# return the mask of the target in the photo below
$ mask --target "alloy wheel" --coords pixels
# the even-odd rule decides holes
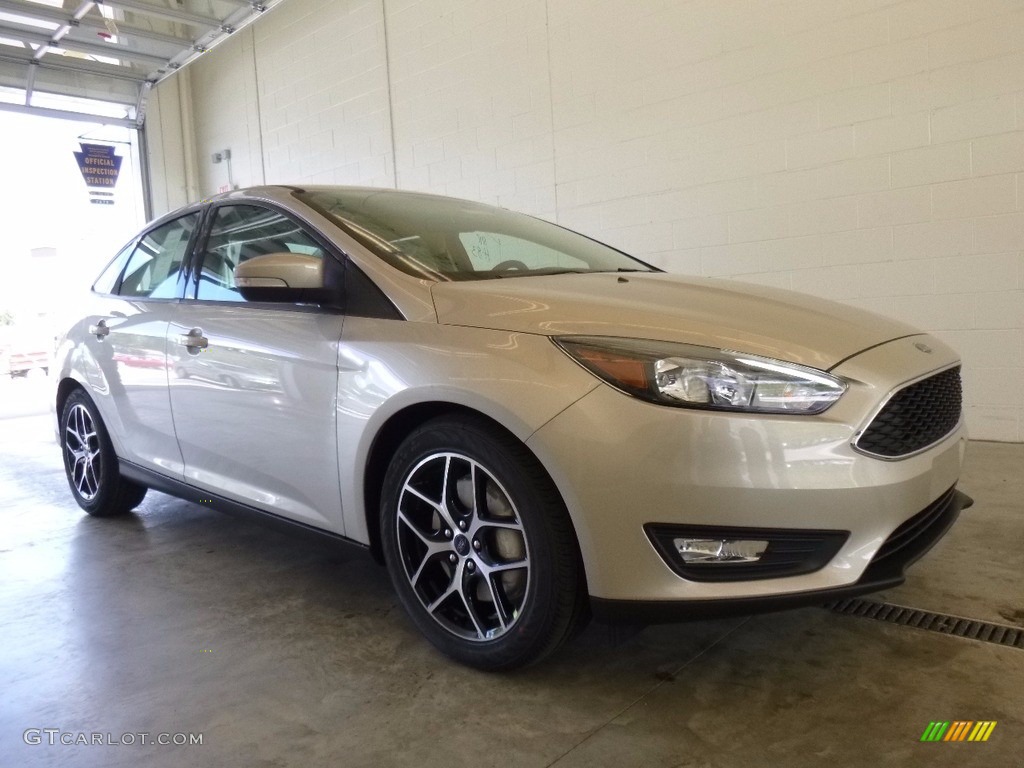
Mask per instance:
[[[102,463],[99,435],[92,417],[87,408],[79,403],[71,407],[65,422],[65,449],[68,460],[69,474],[77,492],[85,501],[91,501],[99,492],[102,473]]]
[[[406,578],[428,615],[446,630],[463,639],[476,642],[492,641],[508,632],[521,616],[528,592],[531,567],[529,551],[523,525],[513,501],[496,477],[478,462],[457,452],[434,453],[420,461],[407,475],[400,493],[395,523],[400,557]]]

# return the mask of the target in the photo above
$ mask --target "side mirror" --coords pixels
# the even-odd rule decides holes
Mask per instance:
[[[284,252],[257,256],[242,262],[233,270],[235,285],[246,301],[298,303],[329,303],[332,299],[332,291],[324,285],[324,259],[303,254]]]

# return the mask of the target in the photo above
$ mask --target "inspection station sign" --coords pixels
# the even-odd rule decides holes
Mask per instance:
[[[81,151],[74,154],[86,185],[91,188],[112,188],[116,185],[123,157],[115,154],[114,147],[106,145],[79,142]]]

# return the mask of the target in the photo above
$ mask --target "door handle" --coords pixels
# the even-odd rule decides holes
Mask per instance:
[[[88,331],[90,335],[96,336],[98,340],[101,340],[110,333],[110,329],[107,325],[105,319],[101,319],[96,324],[90,325]]]
[[[192,328],[187,334],[178,336],[178,343],[186,347],[191,351],[196,351],[208,348],[208,339],[204,336],[201,328]]]

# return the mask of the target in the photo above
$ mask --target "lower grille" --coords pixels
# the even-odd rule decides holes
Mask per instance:
[[[880,563],[899,554],[902,550],[912,547],[917,540],[922,537],[927,538],[930,530],[940,521],[950,505],[955,489],[951,488],[938,499],[922,511],[907,520],[896,529],[886,540],[879,549],[872,561],[873,564]]]
[[[899,458],[919,451],[939,441],[953,431],[960,422],[962,406],[962,388],[959,365],[941,372],[905,387],[891,397],[856,441],[855,446],[863,452],[886,458]]]
[[[954,486],[923,510],[901,524],[883,543],[865,571],[865,575],[874,578],[890,575],[902,575],[905,568],[925,554],[951,527],[962,509],[969,507],[973,502],[970,498],[958,491]]]

